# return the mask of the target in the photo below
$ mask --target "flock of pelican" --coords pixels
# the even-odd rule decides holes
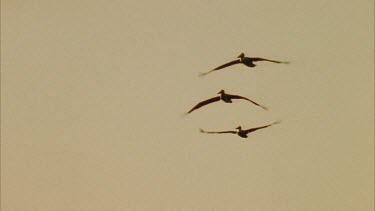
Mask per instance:
[[[200,102],[187,112],[186,115],[202,107],[212,103],[222,101],[226,103],[232,103],[232,100],[235,99],[245,100],[250,102],[255,105],[265,110],[268,110],[264,105],[259,104],[254,101],[242,96],[238,95],[234,95],[226,93],[222,90],[216,94],[220,96],[213,97],[206,100]],[[235,60],[228,62],[213,69],[207,72],[199,74],[200,76],[204,76],[212,72],[223,69],[230,66],[237,64],[243,64],[251,68],[256,66],[253,62],[264,61],[285,64],[290,64],[286,61],[279,61],[262,58],[256,57],[245,57],[244,53],[241,53]],[[223,134],[227,133],[236,134],[242,138],[247,138],[249,133],[251,133],[260,129],[266,128],[276,124],[280,123],[280,121],[276,121],[276,122],[266,125],[258,127],[243,130],[241,126],[236,127],[237,130],[221,131],[206,131],[200,128],[200,132],[208,134]]]

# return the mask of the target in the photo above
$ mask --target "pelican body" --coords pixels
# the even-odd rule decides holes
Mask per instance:
[[[246,100],[254,104],[255,105],[267,110],[267,108],[245,97],[244,97],[237,95],[226,94],[224,90],[222,90],[216,94],[220,94],[219,96],[208,99],[199,103],[186,113],[187,115],[195,110],[200,108],[211,103],[220,101],[221,100],[225,102],[226,103],[232,103],[232,100],[235,99],[241,99]]]
[[[247,130],[242,130],[241,126],[240,126],[235,129],[239,130],[237,132],[238,136],[243,137],[241,138],[246,138],[249,136],[246,134],[249,134],[245,131]]]
[[[252,68],[256,66],[253,62],[256,61],[255,58],[245,57],[244,53],[242,53],[236,58],[239,58],[239,63],[242,63],[247,66]]]
[[[232,103],[232,99],[231,95],[227,94],[226,94],[224,90],[222,90],[219,92],[217,93],[220,94],[220,99],[226,103]]]
[[[248,138],[248,134],[260,129],[266,128],[272,126],[272,125],[280,123],[280,121],[279,121],[263,126],[252,128],[245,130],[243,130],[241,126],[236,127],[237,131],[206,131],[202,129],[200,129],[200,132],[210,134],[222,134],[227,133],[236,134],[242,138]]]
[[[254,62],[262,61],[266,61],[276,63],[280,63],[287,64],[290,62],[283,61],[279,61],[262,58],[256,57],[245,57],[245,55],[246,54],[242,53],[238,56],[237,55],[237,59],[234,60],[219,66],[205,73],[201,73],[200,76],[203,76],[208,74],[214,71],[222,69],[236,64],[241,64],[241,63],[251,68],[255,67],[256,65],[255,66]]]

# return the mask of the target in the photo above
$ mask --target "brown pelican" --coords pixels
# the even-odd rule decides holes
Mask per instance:
[[[203,76],[208,74],[214,71],[222,69],[233,65],[242,63],[243,64],[251,68],[257,66],[253,63],[255,62],[262,61],[266,61],[276,63],[280,63],[287,64],[290,62],[284,61],[280,61],[272,60],[256,57],[245,57],[244,53],[242,53],[236,58],[239,58],[234,60],[217,67],[205,73],[201,73],[200,76]]]
[[[247,138],[248,136],[247,134],[255,131],[261,129],[266,128],[275,124],[281,123],[278,121],[264,126],[253,128],[252,128],[245,130],[242,129],[241,126],[237,127],[237,131],[219,131],[215,132],[209,131],[205,131],[202,129],[200,129],[200,132],[204,133],[213,134],[218,134],[229,133],[236,134],[241,137],[243,138]]]
[[[228,94],[223,90],[222,90],[216,94],[220,94],[220,96],[214,97],[206,100],[199,103],[189,111],[185,114],[188,114],[197,109],[208,104],[222,100],[223,101],[226,103],[232,103],[232,99],[243,99],[248,101],[266,110],[267,110],[267,108],[247,98],[241,96]]]

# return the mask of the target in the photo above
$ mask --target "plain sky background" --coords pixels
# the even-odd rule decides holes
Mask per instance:
[[[32,0],[2,0],[1,8],[1,211],[44,210],[52,211],[109,210],[211,210],[314,211],[351,210],[372,211],[374,207],[374,2],[370,0],[320,0],[258,1],[252,0],[230,1],[152,1],[132,0],[118,1],[84,0],[80,1]],[[232,104],[216,103],[196,111],[185,118],[181,115],[200,101],[215,96],[220,89],[247,97],[271,108],[265,111],[240,100]],[[292,61],[289,65],[276,64],[264,62],[253,68],[237,65],[201,78],[196,75],[233,59],[242,52],[249,56]],[[218,135],[200,134],[199,128],[210,130],[230,130],[240,125],[246,128],[264,125],[282,119],[281,124],[252,133],[247,140],[231,134]]]

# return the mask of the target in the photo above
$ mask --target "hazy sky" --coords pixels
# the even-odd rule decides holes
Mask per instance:
[[[147,1],[135,0],[115,1],[85,0],[79,1],[33,0],[29,1],[2,0],[1,8],[1,211],[44,210],[52,211],[151,210],[208,210],[315,211],[350,210],[373,211],[374,205],[374,2],[370,0],[355,1],[351,0],[227,1]],[[202,100],[215,96],[222,88],[231,93],[245,96],[269,107],[270,111],[264,111],[246,102],[238,101],[232,104],[216,103],[196,111],[185,118],[181,115]],[[232,59],[243,52],[247,55],[292,61],[289,65],[261,62],[255,69],[237,65],[201,78],[197,75]],[[240,125],[246,128],[264,125],[282,119],[281,124],[252,133],[247,140],[231,134],[215,135],[199,133],[199,128],[210,130],[230,130]]]

